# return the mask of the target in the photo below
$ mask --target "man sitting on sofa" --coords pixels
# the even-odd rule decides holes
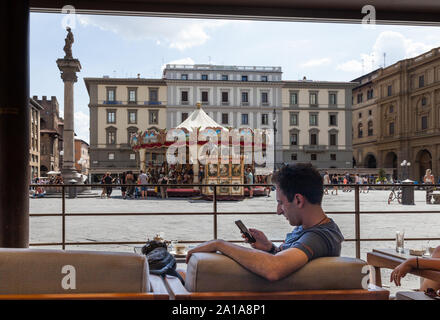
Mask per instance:
[[[344,239],[342,234],[335,222],[326,216],[321,206],[323,195],[323,180],[318,171],[309,164],[297,164],[284,166],[274,175],[273,180],[276,186],[277,214],[284,215],[290,224],[296,228],[286,236],[284,243],[279,247],[275,246],[261,231],[254,229],[248,229],[257,242],[251,244],[252,248],[248,248],[220,240],[213,240],[202,244],[189,251],[187,257],[187,263],[194,252],[220,252],[234,260],[245,268],[271,281],[275,281],[283,278],[297,270],[313,259],[320,257],[333,256],[340,256],[341,244]]]

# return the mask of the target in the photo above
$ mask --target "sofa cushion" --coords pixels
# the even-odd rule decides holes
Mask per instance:
[[[325,257],[312,260],[303,267],[292,274],[278,281],[270,281],[249,271],[230,258],[224,255],[216,253],[194,253],[191,258],[188,264],[185,285],[186,289],[191,292],[247,291],[258,292],[313,290],[352,289],[362,289],[362,278],[367,274],[362,272],[362,268],[367,264],[362,260],[344,257]]]
[[[148,270],[148,264],[145,257],[134,253],[105,252],[89,251],[71,251],[36,249],[10,249],[0,248],[0,294],[44,294],[67,293],[140,293],[149,291]],[[75,289],[64,288],[75,285]]]

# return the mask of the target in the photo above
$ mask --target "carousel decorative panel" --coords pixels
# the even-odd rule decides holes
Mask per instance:
[[[235,186],[231,188],[231,195],[242,195],[244,194],[243,189],[243,187],[239,186]],[[242,184],[242,182],[241,178],[237,178],[239,179],[233,179],[231,180],[231,184],[238,184],[236,185]]]

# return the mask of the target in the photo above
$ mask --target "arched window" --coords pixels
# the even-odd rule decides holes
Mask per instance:
[[[359,123],[358,126],[358,138],[362,138],[363,134],[363,127],[362,123]]]
[[[369,120],[371,121],[368,121],[368,136],[372,136],[373,134],[373,121]]]
[[[130,139],[132,134],[134,134],[138,132],[138,128],[133,126],[127,128],[128,138],[127,143],[130,144]]]

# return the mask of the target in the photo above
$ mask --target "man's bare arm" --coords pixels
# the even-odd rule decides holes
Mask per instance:
[[[223,241],[224,240],[215,240],[201,245],[189,251],[187,259],[187,262],[192,253],[199,252],[212,252],[219,251],[228,256],[247,269],[271,281],[275,281],[285,277],[305,265],[308,261],[307,255],[302,251],[295,248],[283,250],[275,255],[259,250],[247,248]]]

